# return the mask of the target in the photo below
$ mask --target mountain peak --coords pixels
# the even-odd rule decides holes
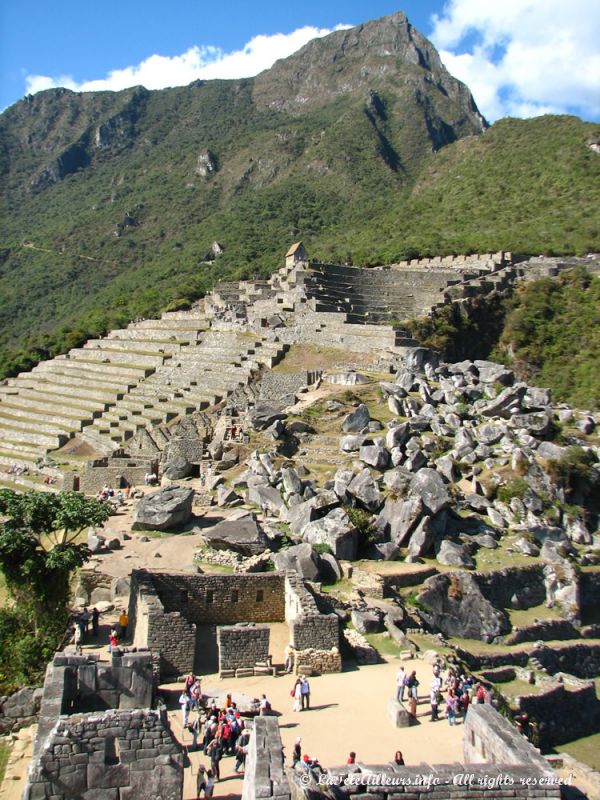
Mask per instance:
[[[259,106],[296,113],[310,107],[317,107],[329,103],[338,96],[358,92],[365,96],[371,91],[387,90],[406,99],[425,94],[435,101],[435,95],[457,102],[465,110],[474,133],[483,131],[487,124],[479,112],[467,87],[448,73],[432,43],[412,26],[403,11],[313,40],[291,56],[276,62],[271,69],[260,74],[255,80],[254,98]]]

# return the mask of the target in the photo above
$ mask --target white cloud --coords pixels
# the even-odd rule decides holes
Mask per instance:
[[[330,34],[332,30],[310,26],[305,26],[288,34],[260,35],[254,37],[240,50],[227,53],[213,46],[194,46],[182,54],[171,57],[154,54],[137,65],[110,71],[106,77],[77,83],[70,75],[54,77],[29,74],[26,78],[26,92],[31,93],[58,86],[80,91],[120,90],[135,85],[142,85],[149,89],[157,89],[185,85],[197,79],[232,78],[250,77],[270,67],[278,59],[291,55],[312,39]],[[339,24],[333,30],[342,30],[352,26]]]
[[[441,15],[434,15],[431,39],[440,50],[442,59],[451,72],[470,87],[483,114],[491,121],[505,115],[532,116],[543,113],[572,113],[576,111],[587,118],[600,118],[600,4],[595,0],[572,0],[568,5],[562,0],[503,0],[499,2],[482,2],[478,0],[449,0]]]

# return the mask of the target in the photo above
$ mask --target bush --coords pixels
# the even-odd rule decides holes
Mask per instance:
[[[498,488],[497,495],[498,499],[503,502],[509,504],[513,498],[523,499],[529,489],[529,483],[523,478],[514,478]]]

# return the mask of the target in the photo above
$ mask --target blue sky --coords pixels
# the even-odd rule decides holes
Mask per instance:
[[[100,5],[71,0],[2,0],[0,7],[0,108],[4,108],[28,93],[62,84],[75,90],[118,89],[141,83],[150,89],[185,84],[197,78],[240,77],[258,73],[279,57],[285,57],[315,36],[402,10],[413,25],[434,42],[450,72],[470,86],[481,111],[491,121],[506,115],[525,117],[545,113],[574,113],[589,121],[600,121],[600,2],[594,0],[497,0],[407,0],[400,6],[385,0],[339,0],[285,4],[281,2],[205,2],[201,0],[125,0],[104,2]]]

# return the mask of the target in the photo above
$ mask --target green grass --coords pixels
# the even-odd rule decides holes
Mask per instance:
[[[596,770],[600,770],[600,732],[593,735],[581,738],[559,746],[558,751],[567,753],[579,761],[591,767]]]
[[[364,635],[371,646],[375,648],[382,656],[389,656],[391,657],[398,656],[400,652],[400,648],[397,643],[393,640],[389,634],[381,633],[372,633]]]
[[[562,619],[556,607],[549,608],[544,605],[540,605],[526,609],[505,609],[513,628],[532,625],[536,619],[544,621],[547,620],[558,620]]]
[[[7,742],[0,740],[0,786],[3,780],[7,764],[10,752],[10,748]]]

